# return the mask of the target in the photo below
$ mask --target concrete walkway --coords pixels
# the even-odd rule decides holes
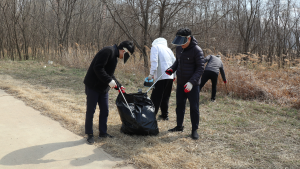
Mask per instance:
[[[64,168],[84,168],[91,169],[98,168],[105,169],[118,168],[115,166],[123,160],[117,159],[112,157],[101,149],[87,144],[85,139],[61,127],[59,123],[47,117],[42,115],[37,111],[30,107],[26,106],[23,102],[0,90],[0,168],[5,169],[9,168],[14,169],[48,169],[53,168],[57,169]],[[122,169],[133,169],[132,165],[126,167],[122,167]]]

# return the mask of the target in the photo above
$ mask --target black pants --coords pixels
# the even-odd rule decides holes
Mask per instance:
[[[101,94],[91,89],[86,86],[85,90],[87,97],[87,107],[86,111],[85,130],[85,134],[93,134],[93,119],[97,104],[98,103],[100,111],[99,120],[99,134],[106,134],[107,132],[107,122],[109,110],[108,105],[108,93]]]
[[[173,83],[173,79],[162,79],[164,80],[160,80],[156,83],[151,95],[151,99],[155,107],[155,114],[157,114],[160,107],[163,118],[164,117],[168,117],[168,108],[169,100],[171,93]]]
[[[217,88],[218,74],[212,71],[209,71],[205,70],[203,74],[201,79],[200,90],[200,92],[202,88],[209,79],[211,80],[212,86],[211,100],[215,100],[216,92]]]
[[[198,128],[200,115],[199,110],[199,95],[200,89],[199,91],[199,86],[193,86],[192,90],[190,92],[186,93],[184,91],[185,87],[181,85],[177,85],[176,98],[176,102],[177,106],[176,108],[177,122],[177,126],[180,127],[183,125],[185,111],[186,105],[186,100],[188,99],[190,103],[190,117],[192,125],[192,131],[197,130]]]

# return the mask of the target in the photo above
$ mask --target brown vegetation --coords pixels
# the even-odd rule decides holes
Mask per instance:
[[[279,104],[283,106],[290,106],[299,109],[300,93],[300,64],[296,62],[292,64],[297,66],[291,67],[286,66],[286,68],[278,69],[276,64],[270,65],[264,61],[259,61],[257,56],[253,54],[249,54],[253,56],[246,60],[243,60],[246,56],[242,54],[233,56],[222,57],[228,82],[226,87],[220,77],[218,83],[218,90],[228,94],[232,97],[243,98],[241,99],[251,100],[256,99],[267,103],[271,102]],[[204,90],[208,90],[208,85],[205,86]]]
[[[258,53],[256,60],[266,60],[270,66],[276,64],[279,69],[288,66],[294,67],[295,60],[300,59],[299,4],[297,0],[289,0],[283,1],[275,0],[233,0],[229,1],[209,0],[178,0],[174,1],[164,0],[157,1],[153,0],[134,1],[130,0],[102,0],[98,1],[74,0],[1,0],[0,5],[0,59],[21,60],[40,60],[45,61],[46,58],[60,63],[73,62],[67,57],[70,53],[70,48],[75,56],[80,52],[87,51],[85,56],[93,56],[90,52],[95,52],[105,46],[117,44],[124,40],[133,40],[140,54],[145,67],[144,71],[148,71],[147,46],[150,47],[153,40],[159,37],[165,37],[170,44],[179,28],[189,27],[202,48],[209,49],[214,52],[222,52],[225,56],[230,55]],[[241,61],[254,58],[243,57]]]
[[[181,133],[170,133],[166,131],[176,124],[175,110],[176,106],[175,93],[175,84],[170,101],[170,121],[158,121],[160,133],[157,137],[128,136],[120,133],[121,122],[115,105],[116,91],[110,91],[108,132],[116,137],[112,139],[98,139],[95,144],[115,156],[126,159],[125,165],[129,162],[139,168],[300,168],[299,154],[300,86],[300,75],[299,6],[296,0],[288,0],[283,3],[277,0],[214,1],[186,0],[170,1],[166,0],[158,1],[151,0],[139,1],[123,0],[125,1],[47,0],[43,1],[37,0],[1,0],[0,5],[0,54],[0,88],[21,99],[29,105],[39,110],[44,114],[58,121],[65,127],[76,134],[84,136],[85,98],[83,80],[86,70],[95,54],[104,46],[112,45],[128,39],[134,41],[137,47],[136,52],[126,65],[119,64],[115,74],[116,78],[125,86],[128,93],[135,93],[139,87],[146,91],[142,81],[149,73],[149,48],[154,39],[162,36],[171,42],[179,28],[188,26],[206,54],[223,54],[224,67],[228,82],[225,86],[220,77],[218,84],[217,103],[210,103],[210,82],[201,91],[200,108],[201,120],[199,128],[200,138],[197,142],[189,138],[191,127],[189,116],[189,107],[186,108],[185,131]],[[94,131],[97,131],[98,118],[95,118]],[[12,62],[3,60],[19,60],[22,62]]]
[[[291,100],[297,96],[280,90],[284,87],[291,87],[286,91],[295,92],[299,91],[299,77],[295,75],[300,72],[288,69],[290,74],[294,76],[285,76],[286,72],[270,69],[262,71],[250,65],[246,66],[235,64],[233,60],[227,60],[223,57],[225,64],[225,69],[228,80],[227,87],[230,95],[226,95],[226,89],[223,82],[219,81],[216,103],[209,103],[210,94],[209,85],[200,93],[201,98],[200,113],[201,120],[199,128],[200,138],[197,142],[190,138],[191,126],[189,115],[189,106],[186,110],[185,124],[185,131],[181,133],[170,133],[166,131],[176,125],[175,107],[176,109],[175,91],[172,92],[170,103],[170,121],[164,121],[158,120],[160,135],[153,137],[128,136],[120,133],[121,122],[115,104],[115,99],[118,93],[114,90],[110,91],[110,98],[109,102],[110,112],[108,123],[108,132],[116,137],[112,139],[97,139],[95,144],[116,157],[120,157],[126,160],[122,165],[132,164],[139,168],[269,168],[284,168],[298,168],[300,165],[298,148],[300,140],[299,125],[300,116],[298,110],[287,108],[292,104]],[[29,61],[25,62],[8,62],[0,61],[0,88],[3,89],[21,99],[29,105],[39,110],[44,114],[60,122],[63,126],[79,135],[84,136],[85,101],[84,88],[82,81],[86,71],[63,67],[55,63],[51,65]],[[131,58],[126,65],[119,64],[116,73],[117,79],[125,86],[128,93],[137,92],[137,88],[143,88],[143,80],[145,76],[143,70],[143,63],[137,58]],[[98,118],[94,120],[94,130],[97,135]],[[96,109],[95,118],[99,115]],[[272,103],[281,103],[282,107],[278,105]],[[282,83],[287,79],[289,83]],[[285,96],[280,98],[281,92]],[[234,98],[243,98],[245,101]],[[71,63],[79,63],[75,60]],[[81,65],[74,65],[75,68]],[[269,84],[273,86],[265,87]]]

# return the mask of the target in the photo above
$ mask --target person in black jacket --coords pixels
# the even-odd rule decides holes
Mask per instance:
[[[177,45],[176,52],[176,60],[172,66],[166,70],[166,73],[170,75],[176,71],[177,79],[176,102],[177,108],[176,106],[177,126],[169,130],[171,132],[179,131],[183,131],[184,126],[183,125],[186,103],[187,98],[190,103],[190,116],[192,124],[192,133],[191,135],[194,140],[199,138],[197,131],[199,123],[199,94],[200,90],[199,85],[200,85],[201,77],[204,71],[204,63],[205,63],[202,49],[197,45],[197,41],[191,34],[191,30],[187,28],[181,28],[177,33],[175,38],[172,43],[173,44]]]
[[[118,82],[114,76],[114,73],[118,62],[118,58],[125,63],[134,51],[134,44],[129,41],[124,41],[118,45],[111,46],[105,47],[98,52],[95,56],[91,63],[84,80],[85,88],[85,92],[87,96],[87,105],[85,125],[85,132],[88,136],[87,141],[88,143],[93,144],[94,142],[93,127],[93,119],[96,107],[98,103],[100,109],[99,122],[99,137],[113,137],[107,133],[107,120],[109,111],[108,104],[108,92],[110,88],[114,88],[120,92],[125,93],[125,88]]]
[[[200,90],[200,92],[202,88],[209,79],[210,79],[212,83],[212,87],[211,100],[213,102],[215,102],[216,91],[217,89],[217,84],[219,72],[220,71],[223,81],[226,85],[227,81],[225,75],[225,74],[222,61],[221,60],[221,56],[219,55],[216,56],[212,55],[207,55],[209,56],[205,57],[205,62],[208,62],[206,66],[203,74],[201,79]]]

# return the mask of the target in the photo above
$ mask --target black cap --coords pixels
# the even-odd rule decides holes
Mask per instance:
[[[172,44],[180,46],[185,44],[186,42],[187,44],[188,38],[189,37],[191,36],[191,30],[188,28],[182,28],[178,30],[176,34],[176,36],[172,42]]]
[[[172,44],[180,46],[185,44],[186,42],[187,44],[188,38],[190,36],[181,36],[179,35],[175,37],[175,38],[172,42]]]
[[[182,28],[178,30],[176,34],[176,36],[191,36],[192,34],[191,30],[188,28]]]
[[[129,54],[133,54],[134,53],[134,49],[135,47],[133,42],[131,41],[124,41],[119,44],[118,49],[123,50],[123,48],[125,48],[131,53]]]

